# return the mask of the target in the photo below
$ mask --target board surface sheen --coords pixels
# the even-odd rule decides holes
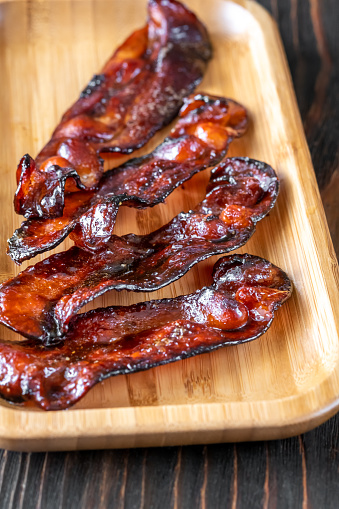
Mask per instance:
[[[213,94],[229,96],[245,105],[250,113],[250,128],[245,136],[232,144],[229,155],[246,156],[265,161],[275,168],[281,181],[281,189],[276,206],[267,218],[258,224],[256,235],[238,252],[246,252],[267,258],[287,272],[294,285],[293,297],[278,311],[271,329],[259,339],[251,343],[227,348],[140,373],[112,378],[96,386],[79,404],[67,411],[45,413],[0,403],[0,447],[22,450],[56,450],[169,445],[280,438],[299,433],[318,425],[338,410],[339,381],[338,328],[338,270],[280,38],[274,22],[262,8],[250,0],[187,0],[187,5],[195,11],[206,24],[213,42],[214,57],[199,89]],[[22,219],[14,213],[12,202],[15,189],[15,168],[22,155],[28,152],[34,157],[48,140],[61,115],[77,97],[92,75],[99,70],[120,42],[145,21],[146,2],[130,0],[79,0],[0,2],[0,74],[1,78],[0,121],[1,185],[0,189],[1,229],[0,278],[4,280],[16,274],[30,263],[17,268],[5,253],[6,241]],[[205,171],[174,192],[163,205],[144,211],[123,208],[119,211],[116,234],[132,232],[143,234],[158,228],[182,210],[189,210],[203,198],[209,172]],[[217,256],[197,265],[184,278],[161,290],[150,294],[110,293],[96,300],[89,308],[174,296],[191,292],[211,282],[210,274]],[[147,152],[164,138],[162,131],[138,154]],[[1,327],[2,339],[15,338],[15,334]],[[72,244],[66,240],[57,250],[63,250]]]

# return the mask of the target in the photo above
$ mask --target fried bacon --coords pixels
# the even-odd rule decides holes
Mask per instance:
[[[17,171],[17,189],[14,201],[15,211],[27,218],[58,217],[63,214],[65,190],[94,189],[97,185],[103,173],[103,159],[99,156],[105,152],[129,153],[142,146],[160,129],[175,117],[185,97],[190,94],[201,80],[207,63],[211,56],[211,48],[206,29],[192,12],[175,0],[148,0],[148,23],[146,27],[133,33],[118,49],[104,67],[100,74],[94,76],[77,101],[65,114],[53,134],[51,139],[38,155],[35,161],[27,154],[21,159]]]
[[[105,173],[95,191],[86,191],[70,193],[65,198],[63,216],[56,218],[38,219],[25,221],[9,240],[9,254],[17,264],[56,246],[76,227],[87,231],[89,236],[102,243],[111,237],[119,204],[137,207],[153,206],[164,200],[166,196],[195,173],[216,164],[224,157],[233,138],[243,135],[247,126],[246,110],[233,100],[200,94],[189,96],[180,112],[180,118],[167,139],[150,154],[130,161],[119,167]]]
[[[257,338],[267,330],[273,321],[274,312],[291,294],[291,284],[286,274],[280,269],[264,259],[246,254],[224,257],[218,261],[213,270],[213,284],[192,294],[169,299],[151,301],[129,306],[121,306],[95,310],[78,316],[73,319],[64,342],[48,348],[36,340],[12,343],[0,341],[0,395],[8,401],[16,403],[32,403],[45,410],[61,410],[69,407],[78,401],[97,383],[108,377],[147,369],[222,347],[250,341]]]
[[[279,184],[274,170],[266,164],[246,158],[233,158],[225,160],[213,169],[205,198],[194,210],[180,214],[163,227],[147,235],[130,234],[120,237],[113,235],[102,247],[95,236],[92,240],[81,228],[73,234],[78,245],[65,252],[53,255],[22,272],[16,277],[4,283],[0,288],[0,322],[29,338],[37,338],[48,343],[65,334],[70,320],[82,306],[108,290],[154,291],[165,286],[181,277],[196,263],[212,255],[226,253],[244,244],[255,231],[255,225],[274,205],[278,192]],[[88,250],[88,245],[92,245],[93,252]],[[86,249],[79,247],[85,243]]]

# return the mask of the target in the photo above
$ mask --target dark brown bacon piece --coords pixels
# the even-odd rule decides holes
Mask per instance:
[[[112,233],[119,204],[137,207],[153,206],[162,201],[178,186],[198,172],[217,163],[224,157],[233,138],[243,135],[247,126],[246,110],[239,104],[231,100],[198,93],[187,98],[180,112],[180,118],[167,139],[150,154],[133,160],[104,174],[95,192],[91,191],[74,192],[66,195],[64,209],[62,217],[25,221],[9,241],[9,253],[13,260],[17,263],[57,246],[77,225],[96,243],[106,241]]]
[[[160,129],[175,117],[185,97],[190,94],[201,80],[211,53],[211,48],[206,29],[192,12],[175,0],[148,0],[148,23],[146,27],[133,33],[118,49],[104,67],[100,74],[94,76],[77,101],[65,114],[53,134],[51,139],[38,155],[35,161],[27,155],[21,159],[17,172],[18,187],[14,199],[15,212],[29,218],[61,216],[64,206],[65,183],[67,179],[66,190],[76,190],[76,186],[82,189],[95,189],[103,173],[103,161],[100,155],[105,152],[129,153],[142,146]]]
[[[47,348],[35,340],[15,343],[0,342],[0,395],[8,401],[16,403],[32,403],[45,410],[59,410],[67,408],[77,402],[97,383],[108,377],[147,369],[222,347],[250,341],[257,338],[267,330],[273,321],[274,312],[291,294],[291,283],[283,271],[264,259],[245,254],[226,257],[218,261],[213,270],[213,285],[192,294],[171,299],[145,302],[130,306],[122,306],[95,310],[73,318],[64,343]]]
[[[268,213],[275,203],[279,186],[276,174],[270,166],[247,158],[225,159],[213,170],[205,199],[192,211],[180,214],[167,224],[156,231],[144,236],[131,234],[120,237],[113,235],[101,248],[99,244],[93,252],[75,246],[65,252],[51,256],[22,272],[16,277],[4,283],[0,288],[0,322],[27,337],[38,338],[48,343],[65,334],[70,320],[83,305],[109,290],[153,291],[165,286],[181,277],[196,263],[212,255],[229,252],[244,244],[255,231],[255,224]],[[79,230],[77,239],[79,244],[84,242],[83,232]],[[86,245],[91,241],[85,236]]]

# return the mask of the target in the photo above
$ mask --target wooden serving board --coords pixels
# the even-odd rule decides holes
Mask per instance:
[[[339,406],[338,270],[281,42],[276,26],[266,11],[250,0],[186,0],[207,26],[214,44],[214,56],[200,89],[210,93],[232,97],[247,106],[251,120],[250,129],[245,137],[233,143],[229,155],[248,156],[266,161],[276,169],[281,181],[281,192],[276,206],[267,218],[258,224],[257,232],[241,251],[265,257],[286,271],[294,283],[294,295],[278,312],[270,331],[252,343],[227,348],[140,373],[112,378],[96,386],[80,403],[70,410],[51,413],[0,404],[0,447],[21,450],[58,450],[171,445],[280,438],[303,432],[321,423],[336,412]],[[1,234],[0,273],[2,281],[18,273],[26,264],[19,269],[5,254],[6,240],[22,220],[14,213],[12,203],[15,186],[15,170],[20,157],[28,151],[33,157],[46,142],[62,114],[77,97],[93,73],[97,72],[119,43],[145,20],[146,0],[97,0],[33,1],[4,2],[0,4],[0,60],[1,92],[0,100],[1,186],[0,190]],[[143,212],[122,207],[118,217],[116,233],[147,233],[159,227],[181,211],[190,209],[203,197],[209,174],[205,171],[171,195],[165,204]],[[179,281],[153,294],[110,293],[95,301],[91,307],[133,303],[148,299],[170,297],[194,291],[210,282],[211,269],[217,259],[213,257],[195,267]],[[165,136],[161,133],[139,153],[146,153]],[[12,339],[17,335],[1,327],[1,338]],[[68,248],[71,241],[66,241],[58,250]]]

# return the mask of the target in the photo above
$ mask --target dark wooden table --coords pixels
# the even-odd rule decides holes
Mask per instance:
[[[236,444],[224,444],[156,449],[54,453],[20,453],[0,451],[0,509],[66,508],[163,509],[171,508],[234,509],[275,508],[330,509],[339,507],[339,414],[322,426],[301,436],[280,441]],[[338,144],[339,134],[339,0],[259,0],[277,20],[286,50],[304,126],[335,247],[339,255],[339,216],[338,212],[339,178]]]

